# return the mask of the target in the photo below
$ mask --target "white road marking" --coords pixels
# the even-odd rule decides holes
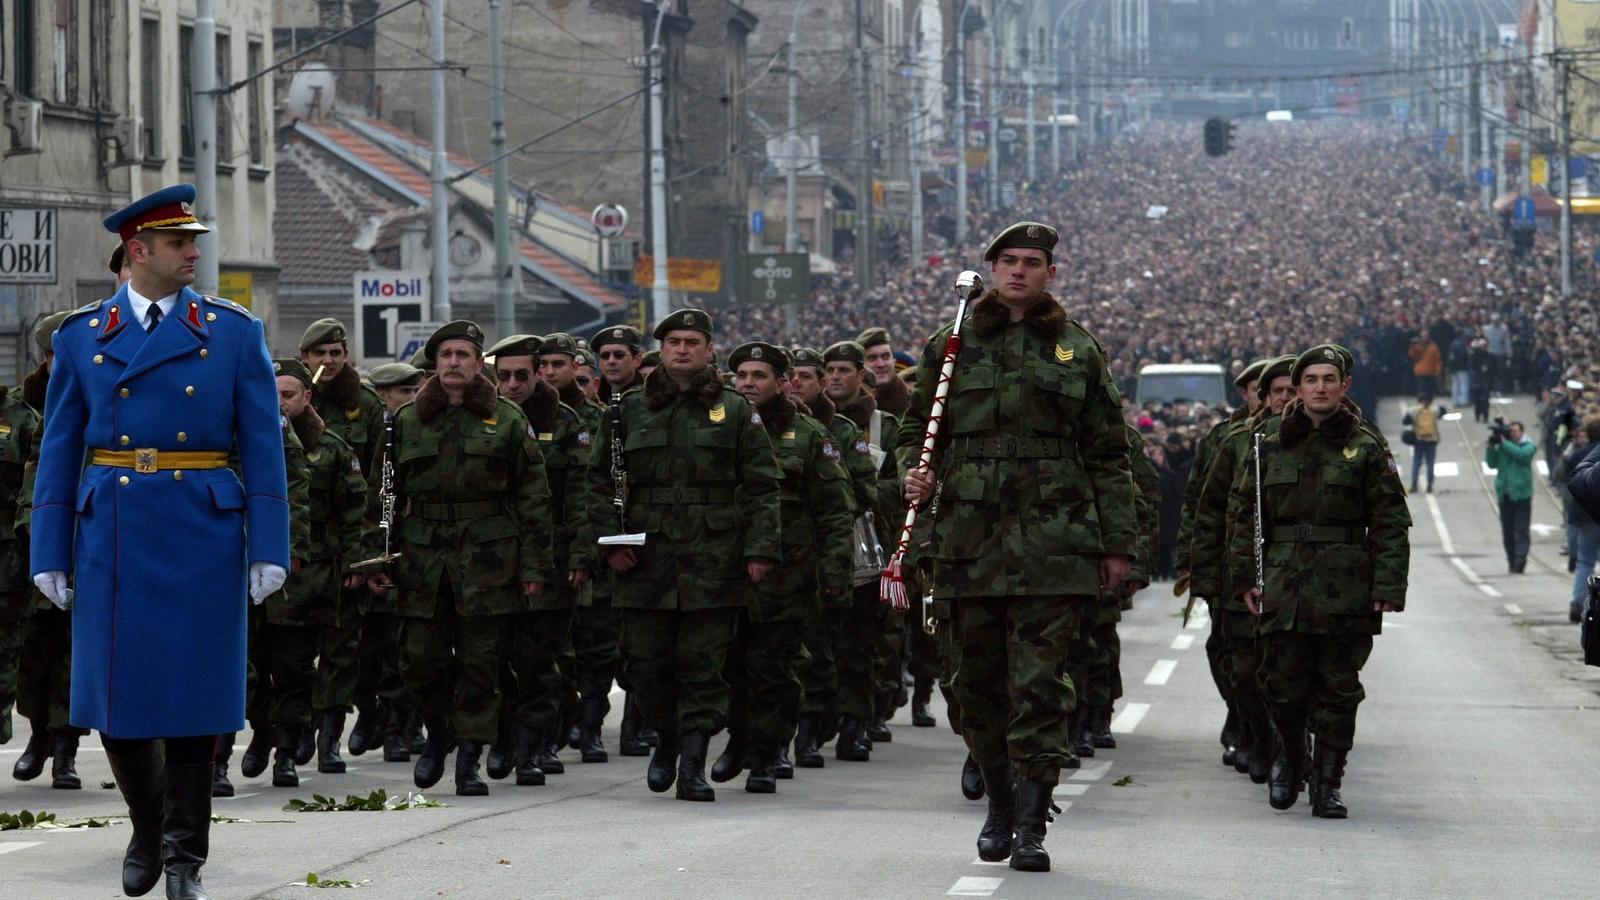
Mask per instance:
[[[1111,732],[1115,734],[1125,734],[1132,733],[1150,709],[1150,703],[1128,703],[1121,711],[1116,714],[1110,725]]]
[[[1549,466],[1547,461],[1543,459],[1537,459],[1534,464],[1536,471],[1543,477],[1548,479],[1550,472]]]
[[[1435,478],[1441,478],[1458,477],[1460,473],[1459,465],[1455,462],[1448,461],[1444,462],[1437,462],[1434,466],[1434,473]]]
[[[1176,650],[1188,650],[1193,644],[1195,639],[1193,635],[1181,634],[1174,638],[1171,644],[1171,649]]]
[[[1552,525],[1545,523],[1531,523],[1529,527],[1531,531],[1537,534],[1541,537],[1547,537],[1551,535],[1564,530],[1561,526]]]
[[[1074,781],[1096,781],[1103,777],[1112,765],[1111,760],[1101,762],[1085,763],[1082,768],[1072,771],[1068,778]]]
[[[977,877],[973,876],[962,876],[946,894],[948,896],[959,896],[988,897],[993,895],[1003,882],[1002,878]]]
[[[1008,866],[1009,864],[1008,860],[994,861],[988,861],[980,859],[975,859],[969,865],[988,866]]]
[[[1080,796],[1086,793],[1089,787],[1087,784],[1069,784],[1058,784],[1054,790],[1052,797],[1057,798],[1064,796]]]
[[[1482,585],[1482,580],[1470,567],[1465,561],[1458,556],[1450,556],[1449,561],[1462,575],[1469,583]]]
[[[1209,612],[1204,604],[1197,603],[1191,614],[1190,618],[1185,628],[1189,630],[1198,630],[1209,626]]]
[[[259,796],[259,792],[248,792],[246,793],[237,793],[231,797],[214,798],[217,800],[239,800]]]
[[[103,747],[93,746],[80,746],[77,752],[81,755],[85,753],[104,753]],[[0,750],[0,756],[10,756],[19,755],[24,752],[24,748],[18,748]]]
[[[1503,605],[1506,612],[1511,615],[1519,615],[1523,614],[1523,610],[1518,604],[1512,603],[1507,603]]]
[[[1467,582],[1476,586],[1487,596],[1498,599],[1504,595],[1496,588],[1488,584],[1457,554],[1438,503],[1434,496],[1430,494],[1424,497],[1435,527],[1440,539],[1441,548],[1454,568],[1458,570]]]
[[[1481,471],[1484,476],[1493,476],[1497,474],[1497,469],[1491,467],[1485,462],[1480,462]]]
[[[1478,587],[1487,596],[1497,599],[1502,597],[1503,595],[1499,590],[1488,584],[1484,583],[1479,583]]]
[[[1162,659],[1156,662],[1144,680],[1144,685],[1162,686],[1167,684],[1177,664],[1177,660]]]
[[[9,843],[0,843],[0,855],[24,850],[33,847],[38,846],[43,842],[11,842]]]

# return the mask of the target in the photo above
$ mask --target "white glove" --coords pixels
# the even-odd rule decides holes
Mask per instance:
[[[287,578],[287,571],[282,567],[268,562],[255,562],[250,565],[249,574],[249,592],[253,605],[259,605],[270,595],[282,588]]]
[[[34,576],[33,580],[36,586],[47,599],[60,609],[64,611],[70,607],[74,596],[74,590],[68,587],[66,573],[61,571],[46,571]]]

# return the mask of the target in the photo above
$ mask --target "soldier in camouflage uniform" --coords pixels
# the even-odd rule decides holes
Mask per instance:
[[[414,768],[414,783],[429,789],[442,777],[445,759],[456,739],[455,792],[470,797],[489,791],[478,772],[483,746],[497,739],[501,700],[498,681],[516,614],[531,611],[533,599],[554,581],[551,498],[537,436],[516,404],[498,397],[493,383],[483,376],[482,331],[475,323],[459,319],[439,328],[426,344],[438,371],[395,417],[394,483],[400,558],[394,564],[394,613],[401,618],[402,673],[427,727],[427,743]],[[381,574],[368,579],[376,590],[387,590],[391,577]]]
[[[626,470],[625,534],[645,533],[644,546],[601,547],[609,567],[616,575],[613,603],[622,610],[623,665],[646,719],[660,731],[646,783],[659,793],[676,784],[678,799],[710,802],[716,795],[704,777],[708,740],[726,724],[730,690],[722,675],[741,608],[748,604],[752,586],[765,580],[781,556],[779,470],[760,416],[743,396],[725,387],[711,361],[712,320],[704,311],[685,308],[659,321],[653,334],[662,344],[663,365],[647,378],[643,388],[624,394],[618,412]],[[597,536],[619,534],[612,469],[612,424],[608,416],[602,423],[589,471],[591,520]]]
[[[28,546],[14,528],[30,445],[40,429],[40,418],[11,389],[0,387],[0,744],[7,743],[13,738],[12,707],[17,699],[17,684],[23,622],[32,614],[35,600],[33,584],[27,576]],[[48,730],[38,733],[42,742]]]
[[[1128,572],[1139,534],[1120,397],[1099,344],[1044,289],[1054,274],[1055,229],[1036,223],[1019,223],[1000,234],[986,251],[997,286],[974,304],[955,368],[934,471],[918,468],[906,477],[906,498],[920,505],[932,499],[937,478],[943,489],[931,539],[933,596],[950,602],[961,645],[956,685],[965,740],[983,772],[990,812],[978,839],[979,856],[1025,871],[1048,871],[1049,857],[1042,845],[1052,791],[1071,752],[1068,718],[1076,699],[1067,671],[1070,647],[1102,592],[1118,589]],[[922,357],[913,398],[897,442],[906,464],[912,464],[920,450],[951,325],[932,336]]]
[[[775,793],[781,752],[796,735],[802,687],[796,669],[806,623],[821,617],[821,597],[836,598],[848,592],[851,575],[853,503],[849,479],[839,450],[824,426],[806,414],[785,394],[783,378],[788,366],[786,351],[761,341],[738,346],[729,358],[739,392],[756,408],[772,442],[781,474],[782,562],[756,587],[750,605],[743,611],[725,672],[731,687],[730,740],[712,770],[712,781],[728,782],[749,764],[748,793]]]
[[[1289,809],[1299,796],[1306,727],[1316,734],[1310,784],[1313,816],[1344,819],[1348,813],[1339,793],[1348,752],[1353,744],[1357,707],[1365,695],[1359,676],[1386,613],[1403,611],[1407,584],[1410,518],[1401,481],[1385,441],[1346,398],[1351,379],[1352,357],[1342,348],[1324,344],[1302,353],[1291,371],[1298,396],[1286,407],[1277,433],[1261,438],[1259,467],[1265,584],[1258,588],[1254,570],[1233,570],[1232,587],[1260,617],[1262,691],[1283,745],[1269,780],[1269,803],[1276,809]],[[1254,465],[1247,465],[1235,484],[1229,506],[1230,521],[1244,521],[1255,509],[1258,486]],[[1253,529],[1238,528],[1232,540],[1233,559],[1252,554]]]
[[[319,741],[337,743],[342,735],[346,715],[353,706],[360,712],[348,746],[352,755],[360,755],[376,744],[387,717],[391,724],[384,758],[404,762],[400,726],[411,718],[398,669],[397,622],[361,587],[343,590],[339,599],[338,632],[319,659],[317,687],[313,697]],[[313,404],[326,429],[350,445],[369,482],[368,517],[376,522],[375,488],[371,486],[380,468],[385,433],[383,413],[386,406],[373,389],[364,385],[349,359],[345,327],[338,319],[326,318],[313,322],[299,343],[300,357],[313,376]]]
[[[369,375],[369,381],[384,404],[384,410],[392,414],[401,406],[413,400],[426,374],[422,370],[405,363],[398,362],[381,365],[373,369]],[[379,465],[381,459],[371,461],[375,465]],[[377,478],[380,474],[374,474],[372,478]]]
[[[552,548],[555,570],[561,577],[530,601],[531,611],[516,614],[510,652],[502,668],[501,685],[505,698],[501,712],[500,735],[491,751],[487,771],[491,778],[505,778],[514,766],[518,786],[544,785],[546,775],[564,770],[554,751],[557,733],[562,725],[560,702],[565,693],[560,664],[570,636],[573,614],[587,588],[594,556],[588,529],[584,479],[593,439],[575,410],[560,401],[556,389],[537,376],[541,341],[537,336],[515,335],[498,342],[491,351],[500,396],[521,408],[541,449],[550,490],[554,532]]]
[[[76,789],[82,786],[74,765],[79,739],[89,732],[70,723],[72,628],[70,612],[58,609],[35,590],[29,588],[27,596],[33,610],[21,622],[16,712],[30,721],[30,739],[14,766],[13,775],[20,780],[30,780],[42,773],[45,760],[52,760],[52,787]],[[43,410],[54,353],[52,339],[57,328],[71,313],[70,309],[46,316],[35,325],[32,336],[44,359],[23,381],[20,398],[39,418],[39,426],[32,429],[29,442],[22,447],[27,455],[14,531],[21,540],[20,552],[27,554],[27,536],[31,519],[33,488],[43,435]]]
[[[1231,491],[1244,466],[1250,465],[1254,433],[1275,433],[1282,410],[1295,393],[1290,374],[1296,358],[1292,355],[1266,360],[1253,374],[1254,414],[1229,426],[1214,451],[1196,507],[1191,550],[1193,561],[1191,590],[1210,601],[1212,631],[1218,635],[1219,655],[1226,694],[1238,718],[1232,766],[1258,784],[1266,782],[1276,742],[1258,684],[1260,649],[1256,634],[1257,620],[1238,596],[1230,594],[1233,571],[1254,571],[1253,558],[1230,558],[1231,539],[1237,530],[1253,531],[1251,521],[1230,519],[1228,508]]]

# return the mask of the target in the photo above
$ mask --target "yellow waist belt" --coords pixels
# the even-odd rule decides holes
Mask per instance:
[[[93,449],[91,455],[91,464],[123,468],[131,468],[141,473],[152,473],[165,470],[191,469],[215,469],[228,467],[228,453],[221,451],[161,451],[151,448],[141,448],[136,450],[118,451],[103,449]]]

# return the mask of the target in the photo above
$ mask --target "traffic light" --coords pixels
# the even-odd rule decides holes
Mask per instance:
[[[1222,117],[1212,117],[1205,122],[1204,129],[1204,140],[1205,150],[1208,155],[1215,157],[1223,156],[1232,149],[1233,135],[1235,126]]]

